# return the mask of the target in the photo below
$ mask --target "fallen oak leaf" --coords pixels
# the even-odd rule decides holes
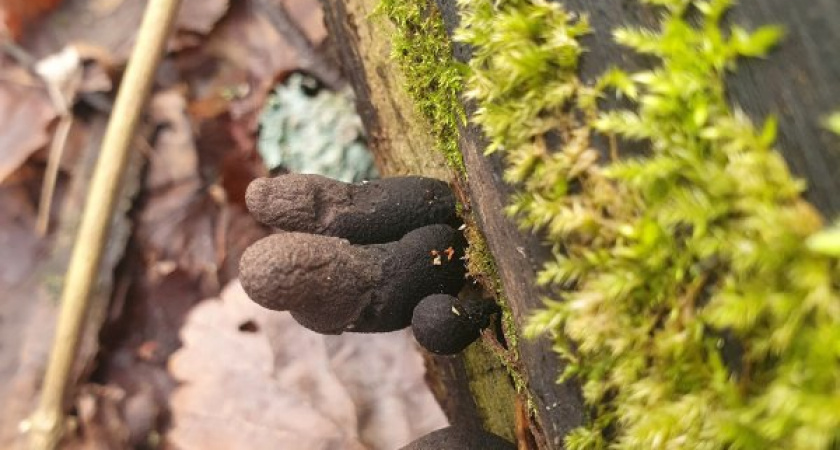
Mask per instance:
[[[355,408],[347,393],[333,375],[322,369],[318,349],[320,337],[308,332],[294,333],[294,348],[305,352],[296,356],[281,367],[274,367],[274,354],[265,332],[241,332],[238,327],[245,321],[253,321],[261,331],[271,327],[288,327],[294,323],[290,317],[272,314],[250,302],[236,282],[223,291],[220,299],[207,300],[193,309],[181,331],[184,346],[171,357],[169,370],[182,384],[171,397],[173,425],[168,437],[179,448],[225,449],[276,448],[326,449],[331,448],[363,449],[356,430]]]
[[[184,346],[170,358],[169,370],[181,383],[170,399],[173,423],[167,439],[180,448],[224,449],[283,448],[328,449],[333,448],[391,450],[444,425],[446,420],[424,383],[422,358],[416,352],[409,334],[322,336],[300,327],[289,314],[268,311],[252,303],[236,281],[225,288],[219,299],[206,300],[192,310],[181,332]]]

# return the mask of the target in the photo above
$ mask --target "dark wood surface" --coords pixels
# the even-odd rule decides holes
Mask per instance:
[[[471,206],[476,213],[479,224],[495,259],[508,304],[520,329],[525,324],[530,313],[542,306],[542,299],[547,293],[538,288],[534,280],[536,272],[547,255],[538,237],[520,232],[515,223],[503,213],[510,190],[501,180],[501,162],[498,156],[484,157],[484,139],[474,127],[467,127],[461,130],[460,145],[469,174],[468,183]],[[534,403],[536,418],[545,444],[549,449],[562,448],[562,437],[583,422],[583,402],[577,385],[572,381],[558,385],[557,379],[562,369],[560,361],[552,350],[550,340],[545,337],[537,340],[518,339],[521,366],[518,370],[526,383]]]
[[[759,124],[770,113],[779,117],[779,147],[794,173],[808,180],[809,188],[805,196],[831,221],[840,213],[840,140],[821,128],[821,120],[832,111],[840,110],[840,0],[742,0],[726,19],[751,29],[766,24],[782,24],[788,33],[782,44],[765,60],[743,60],[727,80],[733,104],[743,109]],[[520,231],[502,212],[512,189],[501,180],[502,166],[499,156],[484,156],[485,140],[473,126],[461,129],[460,143],[468,174],[466,184],[469,201],[496,261],[507,299],[519,326],[523,325],[529,313],[540,306],[544,293],[535,287],[534,275],[548,254],[537,237]],[[547,339],[533,341],[520,340],[521,373],[535,402],[538,423],[546,448],[562,448],[562,439],[569,430],[582,422],[584,413],[581,397],[575,383],[557,384],[556,379],[561,367]],[[565,0],[564,5],[570,10],[588,14],[594,31],[583,39],[587,50],[582,60],[581,77],[589,81],[609,66],[618,65],[630,69],[644,67],[648,62],[612,42],[611,30],[620,25],[652,25],[656,19],[655,11],[640,7],[637,1],[594,2],[590,0]],[[371,76],[359,67],[360,58],[357,50],[346,49],[348,41],[339,36],[338,43],[346,69],[357,91],[366,125],[378,136],[382,129],[382,119],[370,101]],[[357,32],[347,28],[344,0],[324,0],[331,32],[344,27],[344,32]],[[437,0],[449,30],[457,25],[458,13],[455,0]],[[456,365],[448,369],[450,383],[458,384],[463,373]],[[456,45],[455,56],[462,61],[469,57],[469,48]],[[389,72],[395,68],[382,65],[377,70]],[[386,155],[390,150],[378,149]]]
[[[785,0],[749,0],[734,10],[731,16],[732,21],[752,28],[769,23],[782,24],[788,33],[781,46],[764,60],[746,60],[730,79],[728,84],[734,102],[741,105],[754,119],[760,120],[771,113],[779,118],[779,149],[795,174],[806,179],[809,186],[806,196],[830,221],[840,217],[840,140],[821,126],[822,119],[833,111],[840,111],[840,0],[824,0],[791,1]]]

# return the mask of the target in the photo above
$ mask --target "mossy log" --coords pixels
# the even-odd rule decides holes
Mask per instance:
[[[522,232],[503,212],[512,189],[502,181],[503,163],[499,155],[485,156],[486,141],[478,129],[467,124],[460,128],[459,144],[467,174],[448,169],[444,156],[437,152],[428,125],[414,107],[397,66],[392,61],[389,47],[395,28],[384,16],[375,14],[379,0],[323,0],[328,28],[337,48],[346,74],[356,91],[358,106],[368,131],[371,145],[383,174],[415,174],[431,176],[454,182],[461,192],[461,200],[474,215],[495,260],[505,299],[519,330],[546,293],[535,285],[535,274],[549,255],[538,236]],[[760,2],[743,2],[726,19],[749,27],[769,23],[782,24],[788,33],[784,43],[769,59],[746,61],[728,82],[732,102],[760,123],[769,113],[779,117],[779,147],[794,173],[808,180],[809,188],[804,196],[830,219],[840,214],[840,153],[837,138],[821,127],[822,118],[840,107],[840,47],[828,44],[840,38],[840,4],[829,0],[809,2],[807,6],[781,0],[769,0]],[[520,395],[527,399],[532,445],[541,448],[562,448],[563,437],[584,421],[585,407],[575,382],[556,383],[561,364],[547,339],[533,341],[517,339],[519,360],[505,368],[486,348],[474,344],[465,355],[455,358],[431,358],[431,383],[452,422],[483,422],[488,429],[507,438],[522,437],[523,423],[515,424],[516,398],[510,386],[509,372],[524,390]],[[625,2],[599,2],[568,0],[564,2],[569,10],[588,12],[594,32],[583,40],[588,52],[582,57],[581,78],[587,82],[610,66],[645,67],[649,62],[631,55],[612,40],[610,31],[619,25],[651,25],[658,19],[655,14],[640,8],[628,8]],[[430,8],[437,8],[450,32],[458,25],[458,9],[453,0],[429,2]],[[455,56],[463,61],[469,56],[469,49],[456,46]]]
[[[437,151],[429,126],[416,110],[404,87],[404,81],[392,62],[389,36],[393,35],[393,27],[388,20],[375,12],[379,0],[363,0],[346,2],[342,0],[324,0],[325,20],[340,57],[345,75],[350,81],[356,93],[358,110],[366,127],[369,146],[373,151],[379,170],[386,176],[405,174],[422,175],[457,183],[459,175],[448,166],[443,155]],[[450,422],[468,425],[482,425],[489,430],[511,440],[515,439],[514,413],[516,405],[516,395],[506,368],[491,351],[480,345],[473,345],[464,354],[454,357],[426,355],[429,372],[429,384],[444,409]]]
[[[358,108],[366,126],[370,144],[380,169],[384,175],[411,174],[431,176],[454,182],[461,192],[461,201],[471,205],[495,255],[499,260],[500,277],[517,326],[523,325],[528,311],[539,305],[541,294],[532,282],[542,249],[535,237],[520,233],[515,224],[501,213],[508,192],[498,177],[501,162],[496,158],[484,158],[481,137],[472,129],[464,129],[460,142],[467,166],[468,182],[446,165],[445,159],[437,150],[425,119],[418,114],[405,90],[403,78],[391,59],[390,40],[394,30],[387,18],[375,13],[379,0],[324,0],[325,18],[332,38],[335,42],[346,74],[355,89]],[[569,429],[580,424],[583,416],[580,397],[574,386],[557,386],[556,381],[559,366],[548,340],[534,342],[518,340],[521,363],[513,367],[515,381],[497,357],[481,344],[471,346],[464,355],[452,358],[429,356],[431,384],[452,422],[482,423],[490,431],[513,440],[517,429],[529,428],[541,446],[556,447]],[[537,417],[533,423],[516,423],[515,412],[526,407],[530,400]],[[522,382],[529,392],[517,401],[513,388],[513,382]]]

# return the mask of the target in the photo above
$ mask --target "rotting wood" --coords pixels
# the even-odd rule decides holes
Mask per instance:
[[[426,175],[462,183],[446,166],[442,155],[435,150],[435,145],[422,118],[413,110],[412,101],[405,92],[398,71],[390,59],[389,37],[394,33],[386,19],[373,15],[378,0],[324,0],[326,22],[338,48],[346,75],[356,91],[358,108],[368,131],[370,144],[382,173],[387,175],[407,173]],[[528,311],[540,304],[540,294],[532,282],[539,256],[522,256],[523,252],[542,251],[536,240],[523,235],[501,210],[507,192],[499,177],[500,169],[497,159],[484,159],[480,136],[471,128],[462,133],[461,145],[469,175],[469,185],[461,191],[470,193],[463,201],[472,205],[499,265],[501,278],[518,327],[524,323]],[[452,358],[430,357],[430,384],[451,421],[472,424],[481,423],[493,432],[513,440],[515,403],[498,385],[509,383],[502,365],[479,344],[467,350],[473,354]],[[573,385],[563,388],[556,385],[558,362],[547,340],[524,342],[520,340],[521,367],[515,369],[528,387],[537,413],[537,425],[530,428],[539,435],[536,440],[552,448],[559,445],[563,435],[582,420],[580,396]],[[468,364],[485,364],[485,374],[494,374],[497,390],[493,392],[494,383],[472,378],[481,372]],[[470,387],[487,391],[475,393]],[[523,239],[529,239],[528,245],[522,245]]]
[[[443,155],[435,150],[435,143],[423,118],[414,110],[412,101],[404,89],[403,82],[390,57],[390,36],[393,29],[387,18],[374,14],[378,0],[323,0],[325,19],[331,37],[337,45],[345,75],[355,90],[358,110],[366,127],[369,145],[373,152],[379,169],[384,175],[413,174],[433,177],[457,183],[458,176],[446,165]],[[465,355],[446,357],[426,355],[429,383],[450,421],[467,425],[482,424],[491,431],[512,440],[514,436],[513,412],[515,392],[503,364],[487,349],[480,344],[474,344],[468,348]],[[476,389],[483,390],[476,396]]]

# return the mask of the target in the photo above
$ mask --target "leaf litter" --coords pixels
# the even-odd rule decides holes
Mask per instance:
[[[101,270],[96,303],[74,372],[70,431],[63,445],[67,449],[172,448],[285,448],[278,442],[294,442],[290,448],[395,448],[447,422],[424,384],[422,363],[408,334],[321,336],[307,332],[285,315],[265,312],[244,299],[236,281],[238,259],[245,247],[269,232],[244,210],[244,191],[250,179],[267,174],[256,148],[259,114],[272,88],[291,73],[320,58],[326,36],[318,2],[283,0],[185,0],[157,78],[147,115],[133,145],[134,152],[108,252]],[[145,1],[111,0],[49,0],[58,8],[53,13],[18,17],[20,54],[2,55],[0,77],[0,204],[0,292],[0,448],[23,448],[20,428],[36,399],[51,340],[61,282],[91,169],[117,84],[131,46]],[[39,237],[33,229],[40,200],[40,186],[50,159],[49,148],[60,113],[35,65],[70,49],[78,53],[81,80],[65,93],[73,120],[59,161],[49,232]],[[257,8],[278,4],[306,37],[287,39]],[[201,365],[183,364],[199,358]]]

